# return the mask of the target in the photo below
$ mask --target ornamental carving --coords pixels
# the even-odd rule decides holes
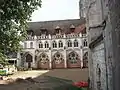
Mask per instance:
[[[53,59],[56,64],[58,64],[62,63],[64,59],[63,60],[63,55],[61,53],[57,52],[54,56]]]
[[[48,55],[44,53],[42,53],[39,58],[40,61],[42,65],[46,64],[49,60]]]

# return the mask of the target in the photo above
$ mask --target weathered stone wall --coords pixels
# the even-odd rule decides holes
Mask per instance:
[[[107,10],[108,10],[106,6],[105,5],[105,0],[88,0],[87,5],[86,12],[87,10],[86,15],[86,20],[87,24],[86,22],[87,27],[88,41],[89,45],[94,42],[95,42],[93,46],[96,45],[94,48],[90,49],[89,50],[89,61],[88,59],[89,65],[89,72],[90,84],[90,88],[92,88],[92,90],[107,90],[108,88],[108,78],[106,66],[106,59],[105,57],[106,53],[106,49],[102,49],[102,52],[105,52],[100,54],[101,50],[98,44],[99,42],[98,40],[97,44],[95,40],[102,34],[103,34],[104,37],[104,34],[104,29],[107,29],[103,27],[106,26],[103,24],[105,24],[104,20],[105,20],[107,14]],[[98,68],[98,65],[96,64],[99,64],[99,67],[101,71],[100,81],[98,83],[98,79],[99,75],[95,72],[97,72],[96,68]],[[105,42],[103,37],[102,43],[103,47],[105,45],[104,42]],[[96,49],[96,47],[98,51],[94,52]],[[100,88],[98,84],[102,84],[100,86]],[[102,58],[102,62],[100,61]]]
[[[103,33],[103,40],[105,47],[105,63],[107,68],[106,71],[106,89],[104,88],[101,90],[120,90],[120,84],[119,86],[120,80],[120,54],[119,56],[120,50],[120,0],[88,0],[88,4],[87,8],[86,17],[87,24],[88,42],[89,44],[93,41],[102,33]],[[93,90],[95,89],[96,90],[95,79],[98,76],[94,74],[95,72],[95,70],[94,70],[96,67],[95,63],[97,63],[100,61],[94,61],[91,56],[92,56],[93,52],[92,53],[90,48],[89,51],[89,75],[91,82],[92,83],[90,83]],[[101,25],[104,20],[105,22],[105,26],[104,29],[102,25]],[[102,78],[105,77],[104,75]],[[104,81],[103,79],[102,83]],[[103,71],[105,71],[104,69]]]
[[[103,40],[96,45],[96,46],[91,49],[92,53],[93,67],[94,82],[94,85],[93,90],[107,90],[106,79],[106,67],[105,62],[106,64],[105,59],[105,54],[104,45],[104,41]]]
[[[106,56],[108,71],[108,76],[109,90],[120,90],[120,84],[119,86],[120,80],[120,53],[119,55],[120,51],[120,47],[119,49],[120,41],[120,0],[108,0],[108,3],[106,0],[106,6],[108,13],[106,16],[107,17],[106,22],[105,36],[106,52]]]

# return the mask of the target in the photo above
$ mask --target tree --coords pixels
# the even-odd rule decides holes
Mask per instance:
[[[8,51],[12,52],[11,51],[17,52],[21,48],[20,45],[20,40],[21,42],[24,38],[25,40],[26,35],[27,21],[31,19],[30,18],[33,12],[37,9],[39,8],[37,7],[41,7],[41,0],[0,0],[0,63],[4,61],[5,60],[3,60]]]

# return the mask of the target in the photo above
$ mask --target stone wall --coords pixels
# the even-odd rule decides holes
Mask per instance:
[[[106,73],[106,89],[101,89],[104,90],[120,90],[120,84],[119,86],[120,80],[120,54],[119,56],[120,50],[120,9],[120,1],[118,0],[89,0],[88,3],[89,3],[87,7],[86,17],[88,38],[88,42],[89,44],[95,40],[100,34],[103,34],[103,40],[105,47],[104,52],[105,50],[105,54],[106,68],[107,66]],[[95,63],[95,62],[91,57],[93,53],[90,48],[89,51],[89,75],[91,82],[92,83],[90,83],[93,90],[97,87],[94,84],[96,76],[97,77],[96,75],[94,79],[94,72],[92,70],[96,68]]]
[[[119,49],[120,42],[119,44],[120,40],[120,9],[119,11],[120,7],[120,1],[118,0],[108,0],[108,1],[106,0],[106,7],[108,14],[107,12],[106,18],[107,16],[106,21],[105,37],[106,51],[106,56],[108,71],[108,81],[110,88],[109,86],[109,90],[120,90],[120,84],[119,86],[120,80],[120,57],[119,52],[120,54],[120,47]]]

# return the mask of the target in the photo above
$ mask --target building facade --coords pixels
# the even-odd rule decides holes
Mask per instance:
[[[22,60],[18,63],[25,67],[29,68],[44,69],[64,68],[82,68],[87,67],[87,42],[86,37],[87,39],[87,35],[85,32],[85,27],[83,27],[85,22],[84,19],[82,20],[69,20],[51,21],[42,22],[36,23],[38,22],[32,22],[28,24],[32,26],[30,26],[28,32],[27,30],[28,35],[25,41],[23,41],[23,50],[21,54],[20,55],[20,60]],[[35,28],[38,27],[37,29]]]

